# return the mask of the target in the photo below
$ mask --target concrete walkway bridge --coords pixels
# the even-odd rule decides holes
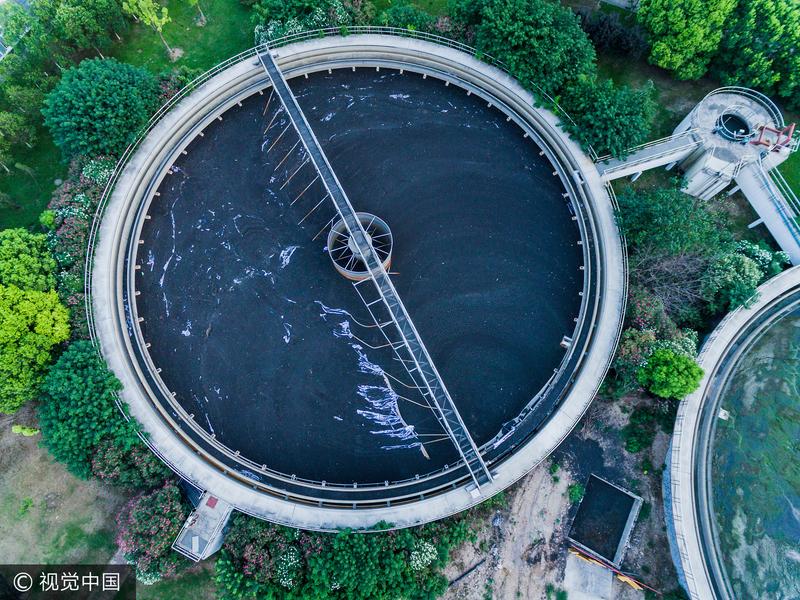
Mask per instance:
[[[293,127],[302,143],[304,150],[298,170],[310,162],[324,186],[326,194],[316,207],[327,198],[332,202],[338,217],[345,225],[356,254],[366,268],[367,277],[355,283],[358,292],[381,332],[422,394],[435,410],[440,424],[457,449],[474,482],[473,495],[478,496],[482,486],[492,481],[492,477],[464,423],[447,389],[369,237],[339,181],[287,82],[275,61],[272,50],[258,53],[259,58],[290,121],[287,127]],[[367,299],[360,288],[368,280],[374,285],[375,299]],[[376,317],[377,305],[382,304],[388,317],[387,321]]]
[[[703,200],[709,199],[732,185],[727,195],[742,191],[759,217],[751,226],[765,225],[781,249],[788,254],[793,264],[800,264],[800,201],[777,169],[800,145],[800,139],[795,136],[795,124],[786,125],[780,110],[765,96],[748,88],[724,87],[711,92],[685,117],[671,136],[631,148],[624,159],[605,155],[596,160],[597,168],[603,182],[630,176],[634,181],[644,171],[658,167],[679,168],[685,176],[684,191]]]

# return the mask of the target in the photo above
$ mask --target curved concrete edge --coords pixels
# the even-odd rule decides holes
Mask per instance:
[[[684,576],[688,593],[693,600],[707,600],[718,597],[704,547],[700,520],[697,510],[697,503],[700,493],[696,488],[696,456],[699,449],[702,409],[707,399],[712,397],[711,390],[719,373],[719,368],[742,332],[751,323],[772,303],[790,291],[800,290],[800,266],[796,266],[771,279],[758,288],[758,299],[751,307],[737,309],[726,316],[718,325],[706,340],[698,357],[698,362],[704,370],[704,376],[698,389],[680,402],[671,443],[670,454],[669,482],[671,495],[670,510],[675,531],[674,545],[681,564],[676,565]]]
[[[278,64],[292,75],[319,68],[327,61],[371,59],[407,63],[410,71],[432,67],[452,71],[493,93],[503,94],[548,142],[592,211],[597,242],[595,251],[602,294],[589,309],[595,313],[595,332],[568,397],[539,433],[502,464],[492,485],[486,487],[484,496],[476,499],[462,487],[416,503],[372,509],[346,510],[303,505],[267,495],[224,475],[179,440],[150,400],[139,366],[131,360],[132,350],[126,327],[122,293],[124,286],[124,239],[134,223],[137,206],[149,201],[164,175],[163,170],[190,142],[196,132],[237,101],[237,94],[247,95],[266,85],[263,70],[250,57],[223,71],[186,97],[155,126],[125,168],[105,211],[100,227],[93,272],[92,292],[97,336],[105,359],[124,386],[120,396],[148,434],[148,444],[174,470],[201,489],[208,489],[243,512],[281,524],[315,530],[364,529],[384,520],[396,527],[412,526],[454,514],[511,485],[547,457],[571,431],[588,408],[606,372],[616,346],[624,310],[625,278],[623,252],[612,203],[591,160],[559,128],[557,117],[545,110],[534,108],[534,97],[507,74],[462,52],[428,42],[386,35],[364,35],[311,40],[278,49]]]

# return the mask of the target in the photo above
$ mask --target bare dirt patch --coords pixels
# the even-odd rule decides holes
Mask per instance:
[[[24,437],[11,432],[12,423],[30,425],[36,423],[33,408],[28,405],[12,417],[0,417],[0,556],[5,563],[107,563],[116,550],[114,540],[117,512],[128,497],[115,490],[92,481],[82,481],[69,474],[63,466],[53,460],[45,450],[39,446],[41,436]]]

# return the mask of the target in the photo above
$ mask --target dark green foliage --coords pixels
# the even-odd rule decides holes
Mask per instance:
[[[253,18],[256,23],[268,23],[272,21],[284,22],[290,19],[295,18],[301,19],[311,14],[315,8],[323,8],[327,9],[329,3],[325,0],[258,0],[252,3]]]
[[[68,469],[78,477],[87,478],[93,474],[123,487],[151,487],[161,482],[168,472],[139,439],[133,422],[127,421],[115,403],[115,392],[122,388],[89,341],[77,341],[72,343],[49,372],[43,384],[39,418],[44,444],[55,458],[66,465]]]
[[[479,50],[488,54],[503,62],[515,77],[532,90],[540,89],[553,96],[582,77],[592,78],[595,71],[595,52],[587,36],[580,28],[578,19],[572,11],[558,3],[545,0],[485,0],[480,9],[480,21],[476,30],[476,44]]]
[[[654,394],[663,398],[681,399],[698,388],[701,379],[703,375],[703,371],[692,357],[677,353],[669,349],[656,349],[649,358],[645,366],[640,369],[638,375],[638,382]]]
[[[639,189],[628,188],[619,196],[620,222],[629,244],[635,247],[647,246],[654,251],[676,255],[690,253],[715,256],[731,250],[732,239],[728,231],[728,224],[724,214],[711,205],[679,191],[675,188]]]
[[[21,290],[15,286],[0,285],[0,413],[13,413],[25,403],[35,397],[40,386],[45,368],[50,361],[52,349],[57,345],[69,338],[68,312],[54,291],[43,292],[32,290]]]
[[[800,4],[795,0],[739,0],[726,28],[715,63],[715,70],[725,84],[753,87],[769,95],[777,95],[784,99],[789,107],[794,110],[800,109],[800,13]]]
[[[582,500],[585,493],[585,487],[581,484],[575,483],[569,485],[567,491],[568,496],[570,503],[574,504],[579,502]]]
[[[599,10],[591,10],[587,8],[582,8],[575,11],[581,19],[581,26],[589,36],[596,49],[638,59],[647,51],[648,46],[643,29],[628,21],[624,23],[617,12],[610,13]]]
[[[564,121],[565,128],[585,147],[591,146],[600,154],[609,153],[614,156],[621,157],[625,154],[626,150],[647,140],[656,108],[652,83],[637,90],[627,86],[618,87],[610,79],[601,80],[594,76],[581,78],[565,88],[560,97],[560,104],[572,117],[575,122]]]
[[[221,599],[259,598],[305,599],[342,598],[352,599],[436,598],[446,589],[447,582],[439,571],[448,559],[450,550],[469,536],[469,526],[464,518],[454,518],[417,528],[367,534],[344,531],[334,535],[295,530],[277,526],[237,514],[233,519],[222,554],[217,563],[217,582]]]
[[[406,1],[402,1],[392,5],[383,14],[381,18],[382,24],[389,26],[409,29],[416,31],[430,32],[434,26],[435,20],[433,16]]]
[[[656,297],[670,317],[680,325],[700,326],[707,310],[705,288],[708,269],[715,260],[736,250],[729,230],[727,215],[713,204],[695,199],[675,189],[656,189],[652,190],[626,190],[620,197],[620,222],[630,248],[630,274],[632,283]]]
[[[120,528],[117,538],[117,543],[126,560],[135,565],[137,580],[146,583],[153,583],[166,576],[174,575],[178,570],[188,566],[189,562],[173,550],[171,546],[190,512],[189,504],[184,500],[178,487],[172,482],[166,482],[163,487],[135,496],[124,508],[120,517]]]
[[[54,273],[56,265],[47,247],[45,236],[40,234],[32,234],[23,229],[7,229],[0,231],[0,285],[13,285],[25,290],[44,291],[52,289],[56,283]]]
[[[675,415],[677,410],[677,402],[672,401],[658,403],[653,406],[639,405],[631,412],[628,423],[623,430],[623,436],[625,448],[629,453],[636,453],[650,448],[657,432],[660,429],[666,433],[671,433],[673,428]]]
[[[91,473],[91,462],[95,447],[107,436],[120,439],[132,434],[114,401],[114,393],[122,388],[120,383],[108,369],[90,342],[79,341],[72,344],[50,370],[42,387],[42,400],[39,410],[39,419],[44,444],[55,458],[66,465],[77,476],[87,478]]]
[[[56,144],[67,158],[79,155],[91,156],[104,155],[119,156],[157,108],[159,96],[158,80],[146,70],[109,59],[84,60],[79,66],[66,71],[56,88],[47,96],[43,111],[45,122],[51,133]]]

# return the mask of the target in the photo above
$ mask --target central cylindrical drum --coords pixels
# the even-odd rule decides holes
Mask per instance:
[[[350,232],[344,220],[340,219],[330,229],[327,241],[327,249],[337,271],[346,278],[356,281],[364,280],[370,276],[368,267],[364,261],[362,253],[366,248],[359,249],[357,240],[358,232]],[[386,222],[376,216],[369,213],[360,212],[355,214],[366,234],[366,241],[374,250],[381,265],[387,272],[391,264],[393,240],[391,232]]]

